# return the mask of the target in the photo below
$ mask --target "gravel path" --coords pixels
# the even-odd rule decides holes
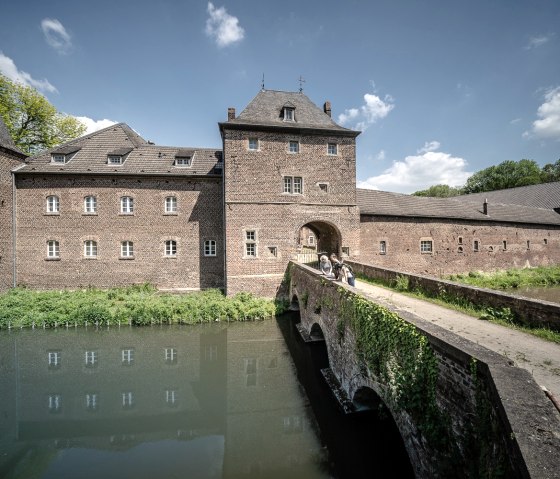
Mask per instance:
[[[439,326],[502,355],[514,361],[516,365],[529,371],[539,385],[546,387],[560,401],[560,345],[536,337],[525,333],[471,317],[465,314],[425,301],[404,295],[391,290],[360,281],[356,281],[356,288],[373,298],[390,305],[395,309],[408,311],[423,319]]]

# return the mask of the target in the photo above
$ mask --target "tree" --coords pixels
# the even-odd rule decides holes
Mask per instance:
[[[560,181],[560,159],[553,164],[546,164],[542,169],[542,179],[541,177],[543,183]]]
[[[56,108],[42,95],[31,87],[12,81],[0,73],[0,115],[4,121],[17,147],[24,152],[31,155],[78,137],[85,132],[86,126],[74,117],[57,112]]]
[[[489,167],[478,172],[469,177],[464,188],[464,193],[476,193],[529,185],[538,184],[542,182],[542,171],[538,164],[533,160],[522,159],[518,162],[508,160],[494,166]]]
[[[413,193],[413,195],[417,196],[428,197],[448,197],[457,196],[461,194],[462,192],[461,188],[452,187],[448,185],[444,184],[437,184],[439,185],[434,185],[425,190],[421,190]]]

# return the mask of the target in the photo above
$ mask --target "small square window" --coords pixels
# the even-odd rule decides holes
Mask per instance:
[[[269,246],[268,249],[271,255],[275,257],[277,257],[278,253],[278,250],[276,246]]]
[[[108,158],[108,164],[113,165],[120,165],[123,163],[122,158],[122,156],[118,155],[109,155]]]
[[[214,240],[206,240],[204,243],[204,255],[207,256],[216,256],[216,241]]]
[[[433,244],[432,240],[421,240],[420,245],[421,254],[422,253],[432,253],[433,251]]]
[[[187,167],[191,166],[191,157],[189,156],[187,157],[176,157],[175,160],[175,166],[182,167]]]
[[[337,145],[336,143],[328,143],[327,149],[327,153],[330,155],[337,155],[338,150]]]
[[[343,256],[345,256],[349,257],[350,255],[350,248],[348,247],[342,247],[341,250]]]
[[[385,255],[387,252],[387,246],[386,241],[380,241],[379,246],[379,252],[381,255]]]
[[[51,158],[51,161],[54,163],[65,163],[66,161],[66,155],[60,154],[53,154]]]
[[[284,115],[283,117],[284,121],[294,121],[295,115],[294,116],[295,110],[296,109],[288,107],[284,107]]]
[[[257,151],[259,148],[259,143],[257,138],[249,138],[248,143],[248,149],[252,151]]]
[[[256,232],[254,231],[246,231],[246,240],[251,241],[255,241],[256,237]]]
[[[326,183],[319,183],[318,185],[321,192],[323,193],[327,193],[328,191],[328,184]]]
[[[292,153],[298,153],[299,151],[299,142],[297,141],[289,141],[289,152]]]

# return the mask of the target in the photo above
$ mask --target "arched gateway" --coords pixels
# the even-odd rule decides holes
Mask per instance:
[[[299,231],[297,249],[297,261],[303,263],[314,263],[318,261],[318,255],[324,253],[328,256],[332,253],[340,255],[340,248],[342,241],[340,230],[334,225],[328,222],[322,221],[311,221],[302,226]]]

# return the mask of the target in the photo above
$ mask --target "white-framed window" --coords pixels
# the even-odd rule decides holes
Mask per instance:
[[[52,394],[48,396],[48,406],[49,412],[54,412],[52,413],[60,412],[62,404],[62,399],[61,395],[57,394]]]
[[[108,155],[108,159],[107,163],[111,165],[119,165],[123,164],[123,160],[122,162],[123,157],[119,155]]]
[[[259,142],[257,138],[256,138],[253,137],[248,139],[248,149],[252,151],[257,151],[259,148]]]
[[[97,257],[98,251],[98,249],[97,242],[93,240],[88,240],[84,241],[84,256],[90,258],[92,258]]]
[[[284,177],[283,180],[283,192],[286,193],[292,193],[292,177]]]
[[[46,207],[47,209],[47,213],[59,213],[60,206],[60,202],[59,197],[55,195],[50,195],[52,196],[47,196],[47,203]]]
[[[299,153],[299,142],[294,140],[290,140],[288,149],[289,153]]]
[[[86,196],[84,199],[84,209],[85,213],[92,214],[96,213],[97,211],[97,200],[96,196]]]
[[[256,238],[256,230],[246,230],[245,233],[245,256],[250,257],[257,257]]]
[[[214,240],[206,240],[204,243],[204,256],[216,256],[216,241]]]
[[[295,119],[295,108],[288,107],[284,107],[283,112],[283,120],[286,121],[294,121]]]
[[[85,365],[88,367],[93,367],[97,366],[98,362],[98,352],[96,351],[85,351]]]
[[[125,258],[129,258],[134,256],[134,251],[133,242],[131,241],[122,241],[121,244],[121,257]]]
[[[382,240],[379,244],[379,252],[381,255],[385,255],[387,252],[387,245],[386,241]]]
[[[51,240],[47,241],[47,257],[50,258],[59,258],[60,256],[59,243],[57,240]]]
[[[127,391],[129,392],[123,392],[122,395],[122,407],[128,409],[128,408],[132,408],[134,405],[134,397],[132,391]]]
[[[337,143],[328,143],[327,147],[327,151],[328,155],[337,155],[338,151],[338,147]]]
[[[285,176],[283,179],[283,192],[289,194],[303,194],[303,181],[302,177],[293,177]]]
[[[169,347],[171,348],[165,348],[164,350],[164,354],[165,362],[168,363],[176,363],[177,361],[177,348],[173,348]]]
[[[49,368],[57,368],[61,366],[61,352],[59,351],[49,351],[48,354],[48,364]]]
[[[175,160],[175,166],[182,167],[190,167],[191,165],[191,158],[190,156],[186,156],[184,157],[176,157]]]
[[[294,177],[293,180],[293,193],[296,194],[302,194],[303,188],[303,181],[301,177]]]
[[[165,198],[165,213],[176,213],[177,211],[177,198],[174,196],[169,196]]]
[[[166,390],[165,392],[166,400],[166,404],[169,406],[175,406],[178,400],[178,395],[176,390]]]
[[[315,236],[313,235],[309,235],[308,240],[308,245],[315,245]]]
[[[87,393],[85,397],[85,405],[88,410],[97,410],[98,408],[99,398],[97,393]]]
[[[420,243],[420,252],[423,253],[432,253],[433,251],[433,241],[431,240],[421,240]]]
[[[177,254],[177,241],[173,240],[168,240],[166,241],[165,242],[165,256],[176,256]]]
[[[134,201],[133,197],[128,196],[125,196],[121,197],[120,202],[121,206],[120,211],[123,214],[132,214],[134,211]]]
[[[66,161],[66,155],[62,154],[52,154],[51,158],[51,162],[54,163],[65,163]]]
[[[131,348],[121,349],[121,364],[124,365],[129,365],[133,364],[134,360],[134,349]]]

